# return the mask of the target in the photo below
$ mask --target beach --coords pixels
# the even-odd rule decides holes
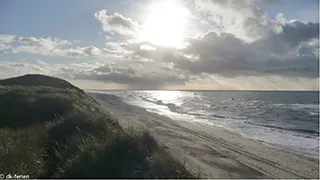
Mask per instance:
[[[128,131],[132,129],[136,131],[148,131],[157,139],[162,146],[187,167],[191,171],[195,174],[199,174],[203,178],[264,178],[319,178],[319,160],[315,158],[302,155],[302,154],[268,146],[260,141],[245,138],[235,133],[230,132],[220,127],[208,126],[200,123],[177,120],[173,119],[150,112],[143,108],[126,104],[119,98],[113,95],[100,94],[96,93],[87,93],[99,102],[102,107],[106,109],[110,114],[118,119],[121,126]]]

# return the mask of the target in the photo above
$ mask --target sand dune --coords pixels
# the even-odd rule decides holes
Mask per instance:
[[[200,172],[202,178],[319,178],[319,160],[291,152],[270,147],[265,145],[260,142],[244,138],[236,134],[234,134],[217,127],[210,127],[194,122],[177,121],[172,119],[149,112],[142,108],[132,106],[122,103],[120,99],[111,95],[88,93],[93,97],[110,112],[114,116],[118,118],[121,126],[128,129],[132,128],[136,130],[147,130],[160,141],[160,143],[178,159],[185,164],[188,168],[196,174]]]

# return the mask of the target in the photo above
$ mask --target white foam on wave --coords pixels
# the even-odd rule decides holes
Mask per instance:
[[[295,103],[293,104],[273,104],[274,106],[282,108],[288,108],[303,109],[319,109],[319,104],[301,104]]]
[[[278,130],[273,130],[269,128],[265,127],[262,127],[256,128],[248,126],[248,128],[243,128],[239,129],[239,133],[246,138],[262,141],[270,145],[277,146],[281,148],[289,149],[295,151],[311,156],[317,157],[319,152],[319,138],[315,137],[311,138],[307,138],[304,136],[298,136],[296,133],[288,131]]]
[[[226,112],[221,118],[213,116],[208,118],[208,115],[215,115],[215,113],[209,113],[204,110],[193,111],[187,111],[183,113],[172,112],[166,103],[172,103],[168,101],[161,100],[154,98],[148,92],[147,94],[139,92],[109,91],[100,93],[116,95],[121,98],[126,103],[144,108],[148,111],[171,118],[175,120],[192,122],[196,122],[223,128],[225,129],[239,134],[246,138],[262,141],[268,144],[277,145],[282,148],[286,148],[313,156],[317,156],[319,151],[319,137],[307,137],[300,133],[293,132],[284,130],[266,127],[248,123],[244,123],[250,120],[243,117],[239,117]],[[290,108],[296,110],[301,110],[319,114],[319,105],[315,104],[272,104],[275,106],[281,108]],[[259,101],[254,101],[253,103],[259,103]],[[218,113],[221,115],[222,111]]]
[[[194,115],[187,114],[182,114],[173,112],[165,106],[160,106],[163,108],[159,108],[159,106],[149,106],[148,110],[155,113],[169,117],[175,120],[192,121],[223,128],[229,131],[237,133],[241,135],[245,138],[261,141],[268,144],[272,146],[276,145],[280,148],[288,149],[310,156],[317,157],[319,150],[319,138],[311,136],[307,137],[300,133],[292,132],[289,131],[270,128],[268,127],[258,126],[251,124],[244,123],[245,121],[243,117],[224,116],[223,118],[211,117],[210,119],[206,116],[198,116],[207,112],[204,111],[197,111],[198,113],[194,112]]]
[[[152,101],[147,97],[137,93],[136,96],[131,97],[127,96],[131,93],[118,92],[114,92],[110,93],[109,91],[110,94],[115,95],[119,97],[126,103],[130,105],[132,105],[144,108],[148,111],[154,113],[165,116],[171,118],[175,120],[193,122],[197,122],[202,121],[192,115],[184,114],[183,114],[171,111],[169,107],[166,105],[169,105],[162,102],[161,103],[157,102],[159,100],[153,99]]]
[[[310,115],[314,116],[319,115],[319,112],[309,112]]]
[[[319,115],[319,104],[301,104],[296,103],[292,104],[272,104],[275,106],[279,108],[287,108],[297,111],[304,111],[310,114],[311,115]]]

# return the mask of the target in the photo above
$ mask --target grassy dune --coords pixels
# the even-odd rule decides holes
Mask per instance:
[[[5,174],[22,174],[27,175],[31,178],[193,178],[192,174],[181,164],[165,151],[149,133],[125,132],[110,114],[102,109],[98,103],[80,89],[63,80],[46,76],[36,75],[30,75],[0,81],[0,173]]]

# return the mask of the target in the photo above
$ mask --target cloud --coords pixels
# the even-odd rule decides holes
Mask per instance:
[[[48,37],[48,38],[25,37],[18,37],[17,40],[17,44],[13,51],[17,53],[18,52],[36,53],[40,54],[45,55],[51,54],[53,52],[58,48],[64,45],[70,44],[69,43],[69,42],[65,40],[62,40],[55,38]]]
[[[0,65],[0,69],[5,70],[11,68],[9,69],[13,69],[17,67],[25,67],[25,64],[21,63],[7,62],[1,62]]]
[[[232,33],[237,37],[245,40],[249,42],[255,41],[255,40],[267,37],[279,28],[277,23],[268,19],[266,13],[261,9],[255,5],[254,0],[243,0],[239,1],[235,0],[194,0],[195,5],[198,10],[203,13],[207,14],[209,22],[214,23],[219,25],[223,28],[226,33]]]
[[[94,46],[90,46],[86,47],[79,47],[72,49],[73,48],[64,50],[62,52],[66,53],[67,55],[74,56],[97,56],[102,54],[101,50],[98,48]]]
[[[302,77],[318,77],[319,68],[318,67],[319,62],[317,53],[318,49],[315,42],[319,42],[318,38],[318,33],[315,32],[318,27],[313,24],[304,24],[300,22],[294,22],[294,25],[290,24],[284,24],[283,31],[273,36],[262,39],[249,43],[242,40],[231,34],[225,33],[218,34],[214,32],[209,32],[200,39],[188,38],[189,45],[183,52],[189,54],[191,58],[185,56],[173,62],[176,68],[186,70],[190,73],[195,74],[207,73],[220,75],[229,77],[240,76],[251,76],[274,75]]]
[[[157,67],[161,67],[154,74],[150,73],[146,74],[134,67],[123,67],[119,65],[111,64],[87,63],[82,63],[58,65],[49,64],[40,60],[28,60],[19,62],[0,61],[0,77],[5,78],[22,75],[28,73],[35,73],[51,75],[67,79],[72,82],[77,82],[77,80],[87,80],[95,82],[101,82],[109,84],[110,82],[125,85],[121,88],[142,89],[147,89],[176,88],[181,89],[185,88],[190,89],[226,89],[245,90],[249,89],[264,90],[275,90],[290,89],[295,90],[299,89],[304,90],[314,90],[319,88],[319,78],[285,77],[272,75],[258,76],[251,76],[247,77],[239,76],[232,78],[216,75],[204,74],[192,77],[188,76],[178,76],[182,73],[173,74],[172,72],[173,68],[165,69],[165,67],[171,67],[165,64],[161,65],[157,64]],[[86,88],[92,88],[92,86],[83,86]],[[101,87],[106,87],[102,85]]]
[[[107,10],[103,10],[99,11],[94,14],[95,18],[101,22],[103,29],[103,31],[110,33],[114,35],[116,33],[120,35],[133,36],[141,29],[141,26],[136,22],[132,20],[130,19],[132,18],[127,18],[122,15],[118,13],[113,13],[115,14],[109,15],[107,14]]]
[[[18,37],[10,35],[0,35],[0,52],[9,52],[18,53],[22,52],[36,54],[51,56],[72,56],[76,57],[87,56],[97,56],[102,55],[102,51],[98,48],[94,46],[78,47],[75,48],[71,47],[72,43],[66,40],[62,40],[57,38],[53,38],[49,37],[45,38],[39,37],[40,38],[34,37]]]
[[[16,62],[4,61],[0,61],[0,77],[3,78],[7,78],[15,76],[18,76],[30,73],[45,74],[49,74],[53,71],[53,67],[51,65],[40,60],[30,60],[26,61]]]
[[[284,37],[285,41],[289,42],[292,46],[294,46],[300,43],[300,42],[307,41],[313,38],[318,38],[319,36],[319,23],[313,23],[311,22],[307,23],[303,23],[299,21],[295,20],[285,24],[282,27],[282,34]]]
[[[278,13],[276,16],[277,23],[278,22],[281,24],[285,24],[287,21],[287,19],[284,15],[284,13]]]
[[[15,39],[15,36],[12,35],[2,34],[0,36],[0,44],[8,44],[12,43]]]
[[[115,83],[125,85],[132,89],[160,89],[172,85],[183,84],[189,80],[188,77],[183,76],[168,72],[164,67],[162,70],[167,72],[161,72],[161,70],[154,71],[149,69],[147,71],[139,70],[136,68],[128,67],[130,66],[125,67],[114,64],[109,64],[107,65],[102,65],[95,68],[84,70],[80,70],[77,68],[67,67],[69,68],[62,68],[60,76],[66,77],[72,79],[92,80],[97,81],[108,83]],[[139,68],[145,68],[144,66]]]
[[[198,76],[204,73],[218,75],[226,77],[247,76],[274,76],[272,75],[291,77],[308,77],[313,78],[318,77],[319,64],[318,55],[319,50],[318,45],[318,41],[317,25],[313,23],[304,24],[298,21],[291,21],[282,25],[279,32],[267,37],[250,42],[241,39],[230,33],[220,33],[210,32],[199,38],[186,38],[187,47],[178,49],[176,48],[159,46],[146,42],[129,41],[120,43],[107,43],[114,49],[129,60],[140,61],[143,59],[150,62],[161,62],[172,63],[175,70],[193,75]]]
[[[4,44],[0,44],[0,53],[8,52],[12,47],[10,45]]]
[[[316,24],[312,23],[307,24],[297,21],[290,21],[281,25],[279,32],[273,34],[264,38],[249,42],[229,33],[220,33],[210,32],[199,38],[184,38],[188,46],[183,48],[179,48],[158,46],[148,42],[130,41],[115,43],[107,43],[107,46],[112,49],[117,53],[122,55],[119,58],[137,62],[151,62],[155,63],[162,62],[170,64],[174,67],[173,71],[179,70],[179,73],[189,74],[194,76],[198,76],[205,73],[227,77],[246,76],[274,76],[272,75],[291,77],[308,77],[313,78],[318,77],[319,64],[318,55],[319,50],[318,45],[318,28]]]
[[[12,35],[2,34],[0,34],[0,53],[4,52],[8,52],[8,49],[9,51],[12,47],[11,48],[11,43],[14,42],[16,37]]]
[[[207,18],[209,23],[219,24],[224,30],[223,32],[229,33],[234,35],[238,38],[242,39],[248,42],[251,42],[273,36],[279,32],[283,31],[287,34],[292,33],[288,36],[293,37],[293,33],[298,33],[299,36],[308,35],[309,32],[295,32],[298,31],[312,30],[310,37],[318,31],[318,23],[304,23],[300,21],[296,20],[289,20],[285,18],[283,13],[278,13],[275,20],[270,20],[267,15],[267,13],[257,6],[255,0],[243,0],[239,1],[235,0],[194,0],[195,5],[198,10],[203,13],[207,14]],[[274,1],[264,0],[269,3],[277,4],[278,1]],[[312,11],[315,9],[311,9]],[[294,32],[292,30],[296,31]]]

